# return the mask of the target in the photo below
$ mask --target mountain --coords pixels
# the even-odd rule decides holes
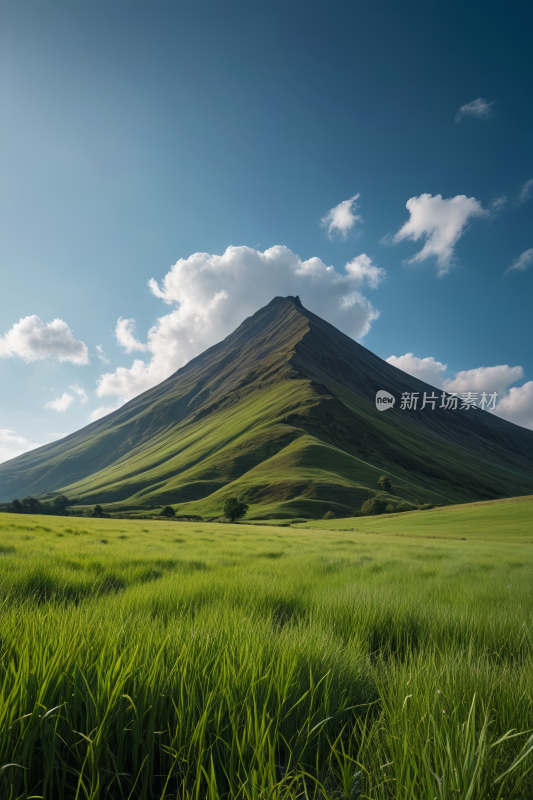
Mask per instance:
[[[167,379],[114,412],[75,433],[0,465],[0,500],[29,495],[79,497],[81,505],[106,504],[109,511],[135,511],[165,504],[174,504],[178,513],[217,516],[227,496],[240,496],[250,504],[249,517],[321,517],[328,509],[346,516],[379,490],[377,479],[385,473],[394,484],[390,499],[404,498],[421,502],[454,503],[533,493],[533,433],[479,409],[457,410],[436,409],[401,410],[399,401],[403,392],[442,393],[387,363],[302,306],[298,297],[277,297],[240,325],[230,336],[192,360]],[[396,404],[385,412],[377,411],[374,397],[379,389],[395,395]]]

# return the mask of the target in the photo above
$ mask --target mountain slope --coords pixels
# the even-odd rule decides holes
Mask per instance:
[[[399,398],[402,392],[431,392],[433,388],[393,367],[303,307],[298,298],[277,298],[242,323],[230,336],[191,361],[166,380],[108,416],[67,437],[0,465],[0,499],[59,492],[78,497],[83,504],[107,503],[113,511],[171,503],[180,505],[180,513],[219,514],[226,496],[238,495],[247,498],[253,515],[320,516],[329,508],[346,515],[376,491],[380,474],[391,477],[395,497],[444,503],[526,494],[533,490],[533,433],[477,409],[466,411],[429,410],[402,411],[396,406],[384,413],[375,410],[375,392],[382,388]]]

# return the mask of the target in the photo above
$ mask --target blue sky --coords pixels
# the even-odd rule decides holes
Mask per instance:
[[[501,415],[533,429],[533,359],[531,349],[531,303],[533,295],[533,184],[530,32],[533,13],[527,4],[446,3],[258,2],[19,2],[0,8],[1,203],[0,460],[77,429],[162,378],[227,333],[274,296],[299,293],[305,305],[399,366],[451,390],[499,390]]]

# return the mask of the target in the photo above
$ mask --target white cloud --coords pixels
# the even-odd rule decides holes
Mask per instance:
[[[497,213],[499,212],[507,205],[508,199],[506,195],[501,195],[494,200],[490,205],[491,210]]]
[[[362,216],[353,213],[358,207],[356,202],[359,198],[361,194],[357,194],[347,200],[343,201],[335,207],[328,211],[321,220],[321,225],[328,228],[328,235],[331,239],[335,229],[345,240],[348,233],[354,226],[358,222],[362,222]]]
[[[50,401],[46,403],[45,408],[49,408],[58,412],[63,412],[67,410],[70,406],[74,400],[73,396],[67,393],[63,393],[61,397],[57,398],[56,400]]]
[[[524,377],[523,367],[519,366],[511,367],[507,365],[500,365],[492,367],[481,367],[456,373],[455,378],[444,381],[444,387],[447,392],[456,392],[459,394],[470,391],[480,393],[484,391],[485,393],[497,392],[501,397],[508,386]]]
[[[517,204],[521,204],[529,199],[532,193],[533,189],[533,179],[531,179],[526,182],[522,188],[519,196],[517,200]]]
[[[91,412],[89,419],[91,423],[98,420],[121,407],[125,402],[123,398],[120,398],[115,406],[105,407],[101,407]]]
[[[453,379],[442,379],[447,366],[431,357],[423,359],[415,357],[411,352],[399,357],[391,356],[386,361],[411,375],[449,393],[454,392],[460,396],[466,392],[478,393],[478,401],[483,392],[489,394],[497,391],[498,396],[495,410],[491,412],[513,423],[533,430],[533,380],[518,387],[513,387],[506,391],[509,386],[524,377],[524,372],[521,366],[500,365],[492,367],[482,367],[458,372]]]
[[[455,117],[455,122],[459,122],[464,116],[473,116],[482,119],[486,119],[491,115],[493,102],[495,101],[489,102],[482,98],[478,98],[475,100],[462,106],[457,113]]]
[[[408,199],[406,206],[410,213],[410,218],[392,238],[395,243],[405,239],[417,241],[421,238],[425,238],[423,249],[410,259],[410,263],[422,261],[431,256],[437,256],[438,275],[443,275],[448,271],[454,261],[454,246],[462,235],[469,220],[487,214],[478,200],[461,195],[444,200],[440,194],[433,196],[427,193]]]
[[[145,351],[148,349],[147,345],[140,342],[135,336],[135,319],[124,319],[121,317],[117,322],[115,333],[118,343],[126,349],[126,353],[130,353],[133,351]]]
[[[41,445],[29,441],[23,437],[17,434],[12,429],[0,429],[0,464],[18,456]]]
[[[530,248],[522,253],[519,257],[512,262],[511,266],[506,269],[504,274],[510,271],[515,270],[519,270],[524,271],[533,261],[533,248]]]
[[[108,358],[105,355],[103,351],[103,347],[100,345],[96,345],[95,348],[97,352],[98,357],[102,362],[106,364],[110,363]]]
[[[495,414],[503,418],[516,424],[533,430],[533,381],[529,381],[519,387],[513,387],[509,390],[508,394],[499,401],[496,407]]]
[[[148,282],[153,294],[175,308],[163,317],[149,330],[146,344],[141,346],[151,354],[150,361],[136,359],[130,368],[121,367],[99,377],[97,396],[116,395],[129,399],[162,381],[192,358],[228,335],[246,318],[277,296],[300,295],[304,305],[354,338],[364,337],[379,314],[359,290],[364,283],[374,288],[385,275],[364,253],[351,261],[343,275],[317,258],[304,261],[287,247],[275,246],[263,252],[247,247],[229,247],[222,256],[198,252],[185,259],[180,259],[165,276],[161,286],[153,279]],[[122,326],[121,335],[123,341],[129,341]],[[131,334],[131,324],[125,329]]]
[[[81,387],[76,383],[68,387],[77,394],[80,398],[81,404],[83,404],[87,403],[88,399],[88,397],[84,389]]]
[[[345,268],[349,276],[358,282],[359,286],[366,279],[370,288],[377,288],[378,284],[383,280],[386,274],[385,270],[372,264],[372,258],[363,253],[356,257],[346,264]]]
[[[18,355],[27,362],[49,358],[56,358],[60,361],[69,361],[75,364],[79,365],[88,363],[88,348],[83,342],[75,340],[67,324],[63,320],[57,319],[47,324],[35,315],[24,317],[10,329],[4,336],[0,336],[0,357]]]
[[[386,359],[388,363],[421,380],[435,387],[442,388],[444,383],[443,374],[447,367],[447,365],[435,360],[433,357],[427,357],[422,359],[415,357],[413,353],[407,353],[400,357],[392,356]]]

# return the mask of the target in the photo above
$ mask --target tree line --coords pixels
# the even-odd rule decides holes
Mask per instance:
[[[68,515],[67,506],[75,505],[79,500],[76,498],[69,498],[63,495],[59,495],[52,500],[47,502],[42,502],[38,499],[30,496],[21,500],[17,499],[12,500],[5,510],[10,513],[27,514],[39,514]]]
[[[225,517],[233,523],[244,517],[248,510],[249,506],[235,497],[231,497],[225,500],[223,509]],[[175,515],[175,511],[173,507],[168,505],[161,510],[160,515],[169,518],[173,518]]]
[[[64,495],[59,495],[51,500],[43,502],[33,497],[27,497],[22,500],[14,499],[4,510],[11,513],[70,515],[67,507],[75,505],[79,502],[79,498],[69,498]],[[419,505],[400,499],[395,503],[388,501],[382,497],[375,496],[365,501],[359,511],[354,512],[353,516],[379,515],[386,513],[395,513],[407,511],[433,509],[434,504]],[[235,497],[230,497],[225,500],[223,509],[224,517],[234,523],[246,516],[249,506]],[[377,480],[382,493],[395,494],[389,477],[383,475]],[[110,515],[104,512],[100,505],[96,505],[91,512],[87,512],[87,516],[98,517],[109,517]],[[175,516],[175,509],[168,504],[160,512],[161,516],[171,518]],[[337,516],[330,510],[324,515],[324,519],[329,519]]]

